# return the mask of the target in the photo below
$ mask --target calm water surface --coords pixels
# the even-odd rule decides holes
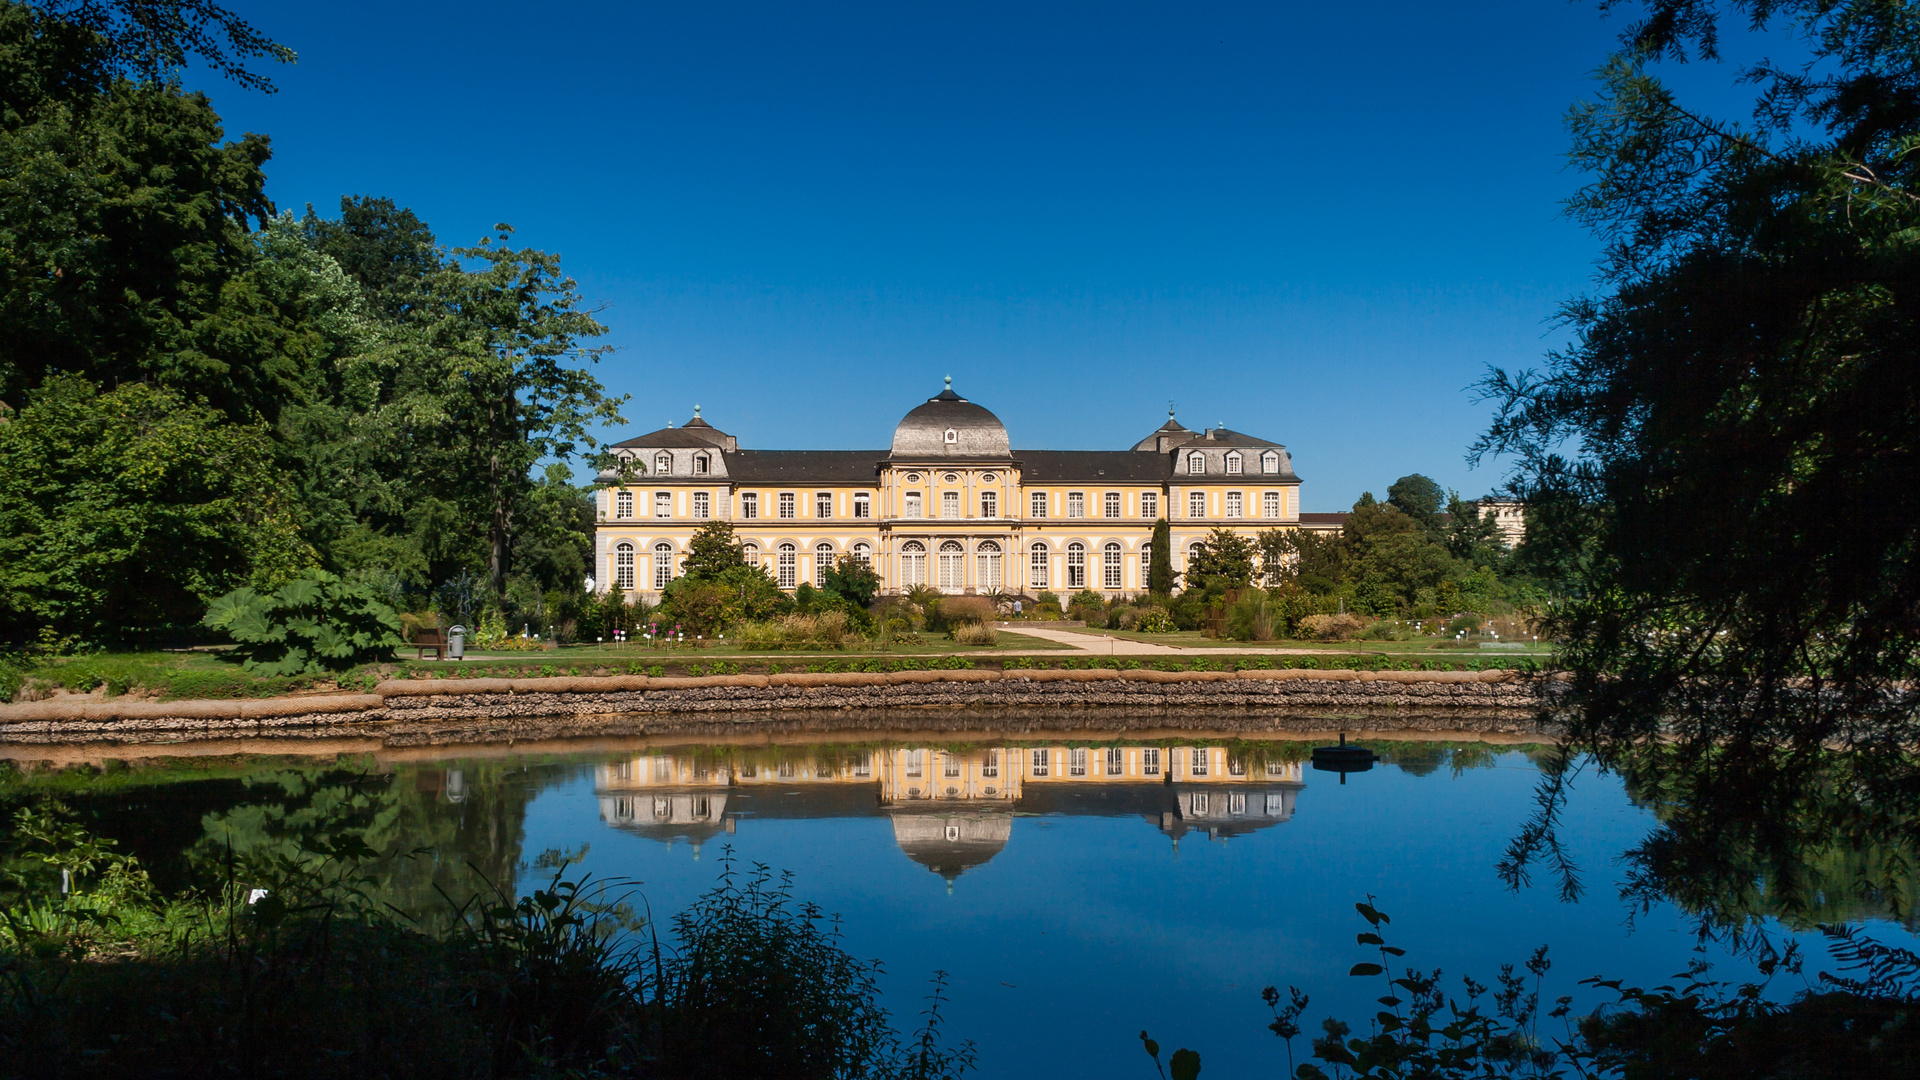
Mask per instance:
[[[678,911],[714,884],[726,858],[792,872],[796,895],[844,917],[848,948],[885,962],[887,1003],[907,1027],[936,969],[951,974],[950,1032],[977,1042],[982,1076],[1152,1076],[1135,1034],[1146,1027],[1166,1046],[1200,1049],[1208,1076],[1284,1074],[1284,1058],[1258,991],[1294,983],[1312,995],[1308,1030],[1330,1013],[1356,1022],[1372,1012],[1378,984],[1344,976],[1360,955],[1354,902],[1372,895],[1413,964],[1486,980],[1545,943],[1555,964],[1547,995],[1582,994],[1578,979],[1597,974],[1655,985],[1682,969],[1697,946],[1687,914],[1669,908],[1636,914],[1615,897],[1616,858],[1655,823],[1611,778],[1590,776],[1576,787],[1565,832],[1592,888],[1580,903],[1561,903],[1549,882],[1514,894],[1501,887],[1493,866],[1530,806],[1538,774],[1527,749],[1471,743],[1390,744],[1388,763],[1345,781],[1299,763],[1308,744],[1221,736],[1198,745],[1187,739],[922,745],[913,740],[741,749],[639,743],[579,753],[486,752],[149,764],[107,776],[78,802],[164,873],[191,846],[289,843],[297,836],[353,830],[388,852],[433,846],[431,858],[394,864],[382,885],[402,905],[433,904],[433,884],[457,891],[478,871],[525,889],[543,878],[542,853],[573,852],[594,876],[630,879],[657,917]],[[1726,977],[1752,974],[1746,962],[1706,949]]]

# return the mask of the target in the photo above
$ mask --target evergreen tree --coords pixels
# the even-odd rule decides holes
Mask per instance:
[[[1167,518],[1161,518],[1156,523],[1151,542],[1149,580],[1149,591],[1156,596],[1171,597],[1176,584],[1172,561],[1170,524]]]
[[[707,521],[696,530],[689,543],[689,553],[683,567],[683,577],[697,581],[719,578],[730,569],[745,565],[741,547],[734,539],[734,531],[730,522],[716,519]]]

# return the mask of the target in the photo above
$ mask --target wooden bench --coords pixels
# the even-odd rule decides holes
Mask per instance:
[[[437,629],[431,629],[423,628],[417,633],[413,643],[417,646],[417,659],[425,659],[425,653],[430,650],[434,652],[436,660],[445,660],[444,651],[447,643],[443,634]]]

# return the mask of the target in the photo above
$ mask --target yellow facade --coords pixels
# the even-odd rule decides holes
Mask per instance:
[[[1251,536],[1265,530],[1299,528],[1299,482],[1285,446],[1222,428],[1190,432],[1172,419],[1129,451],[1014,451],[994,415],[953,393],[950,387],[903,419],[891,449],[870,451],[748,451],[701,419],[615,444],[628,472],[604,474],[597,495],[597,580],[601,587],[656,594],[680,572],[693,532],[712,519],[730,521],[737,543],[785,589],[820,581],[823,570],[849,554],[874,566],[889,594],[926,584],[950,593],[1034,595],[1044,591],[1131,594],[1146,590],[1154,525],[1164,516],[1172,528],[1174,570],[1184,572],[1194,545],[1217,527]]]

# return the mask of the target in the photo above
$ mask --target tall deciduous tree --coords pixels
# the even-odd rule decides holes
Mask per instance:
[[[582,365],[596,361],[609,348],[582,344],[607,332],[581,304],[574,282],[562,273],[558,255],[510,246],[512,228],[502,225],[478,244],[453,251],[459,262],[441,269],[431,281],[433,312],[421,318],[413,346],[424,350],[437,369],[438,385],[425,420],[437,446],[429,456],[459,494],[462,508],[484,524],[489,578],[496,593],[504,591],[516,509],[537,461],[549,458],[564,461],[597,445],[588,428],[621,421],[619,404]]]
[[[1863,833],[1920,820],[1920,524],[1920,154],[1920,21],[1910,5],[1876,0],[1653,0],[1601,74],[1599,92],[1572,113],[1573,161],[1590,177],[1570,208],[1608,244],[1597,292],[1566,307],[1576,340],[1538,372],[1494,373],[1485,385],[1502,409],[1478,450],[1516,455],[1515,489],[1568,524],[1564,567],[1579,578],[1550,623],[1572,677],[1565,716],[1576,744],[1651,787],[1643,766],[1687,771],[1703,839],[1762,813],[1783,858],[1796,830],[1776,825],[1837,792],[1859,812],[1825,820]],[[1750,123],[1715,117],[1685,100],[1655,74],[1659,59],[1717,58],[1720,18],[1792,38],[1810,57],[1804,68],[1760,62],[1740,74],[1759,87]],[[1840,757],[1837,775],[1815,774],[1829,750]],[[1547,839],[1537,831],[1515,853],[1522,861]]]

